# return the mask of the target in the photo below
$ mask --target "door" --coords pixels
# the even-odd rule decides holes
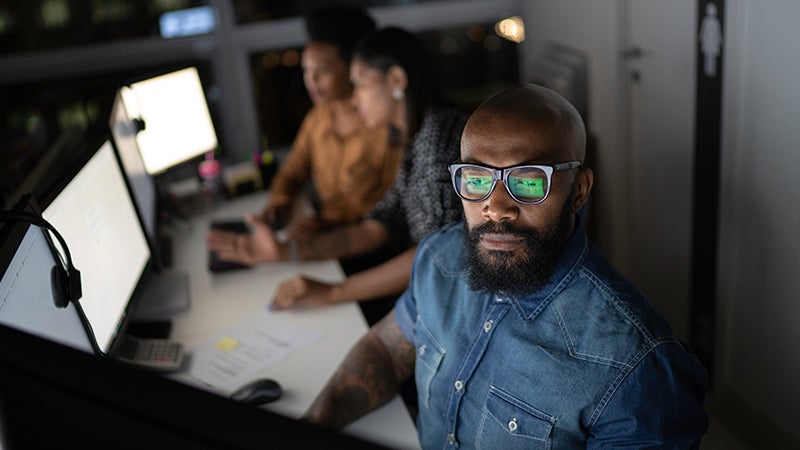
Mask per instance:
[[[629,207],[630,268],[627,273],[671,322],[678,336],[688,340],[689,318],[691,229],[695,79],[696,1],[692,0],[626,0],[623,4],[623,45],[620,54],[626,76],[624,114],[629,173],[627,194]]]

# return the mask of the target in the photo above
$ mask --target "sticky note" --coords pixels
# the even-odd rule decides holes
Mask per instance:
[[[239,341],[233,338],[227,336],[220,339],[220,340],[215,343],[215,348],[216,348],[222,351],[230,351],[236,348],[240,345]]]

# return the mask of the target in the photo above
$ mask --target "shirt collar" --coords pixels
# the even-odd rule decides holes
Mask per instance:
[[[576,216],[576,223],[574,232],[567,244],[552,277],[549,283],[535,293],[522,297],[514,297],[498,295],[496,299],[502,301],[509,301],[523,320],[528,321],[533,320],[565,287],[573,277],[576,269],[582,263],[589,251],[589,242],[580,219]]]

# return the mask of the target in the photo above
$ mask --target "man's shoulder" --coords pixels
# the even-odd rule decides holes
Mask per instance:
[[[634,355],[648,348],[653,348],[664,342],[678,342],[668,321],[654,305],[623,275],[593,249],[592,253],[576,271],[575,276],[558,297],[557,301],[561,315],[562,325],[580,354],[591,354],[619,362],[628,360]]]
[[[457,221],[449,224],[427,235],[420,243],[417,250],[417,258],[427,264],[432,264],[441,269],[449,272],[456,271],[460,271],[463,266],[463,256],[465,252],[464,229],[464,221]]]

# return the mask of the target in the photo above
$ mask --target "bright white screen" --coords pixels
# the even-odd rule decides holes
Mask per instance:
[[[132,84],[131,89],[123,92],[123,100],[130,116],[144,119],[145,127],[136,137],[147,172],[151,174],[158,174],[178,164],[212,150],[216,148],[218,142],[197,71],[194,67],[185,69]]]
[[[73,179],[43,212],[43,216],[61,233],[69,247],[75,267],[80,270],[83,294],[80,302],[91,325],[101,351],[108,351],[136,286],[150,257],[150,252],[147,243],[110,142],[105,142],[102,146]]]

